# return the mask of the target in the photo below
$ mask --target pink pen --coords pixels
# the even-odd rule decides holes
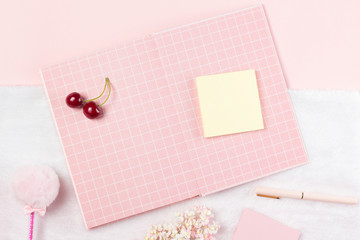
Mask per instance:
[[[273,198],[277,199],[282,198],[292,198],[297,199],[312,200],[317,201],[332,202],[337,203],[352,204],[356,204],[358,203],[358,199],[353,197],[345,197],[326,194],[316,193],[311,193],[299,191],[282,189],[275,188],[261,187],[257,187],[255,191],[256,191],[257,196]]]

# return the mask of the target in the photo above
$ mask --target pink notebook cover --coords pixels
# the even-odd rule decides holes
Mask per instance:
[[[62,144],[75,190],[87,229],[187,199],[215,192],[306,163],[306,154],[280,65],[262,6],[257,6],[154,34],[148,37],[41,69],[44,84]],[[250,69],[255,69],[257,77],[265,126],[264,130],[205,139],[203,136],[195,82],[197,76]],[[109,77],[113,88],[112,95],[104,108],[105,116],[96,120],[89,120],[78,110],[67,107],[64,101],[67,94],[76,91],[86,98],[97,96],[104,86],[104,77]]]
[[[233,238],[233,240],[297,240],[300,238],[301,232],[280,223],[274,220],[249,209],[245,209],[243,212],[237,228]]]

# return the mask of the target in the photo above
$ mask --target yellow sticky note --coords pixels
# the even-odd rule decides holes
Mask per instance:
[[[238,133],[264,129],[262,114],[255,72],[254,70],[248,70],[205,76],[196,77],[196,84],[197,88],[204,134],[205,137],[210,137]]]

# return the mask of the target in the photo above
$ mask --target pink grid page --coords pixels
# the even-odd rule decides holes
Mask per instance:
[[[258,6],[248,9],[159,33],[152,36],[42,69],[42,76],[64,151],[67,159],[67,163],[86,226],[90,228],[193,197],[210,193],[305,163],[306,155],[279,63],[262,7]],[[266,130],[206,139],[202,136],[194,78],[200,75],[255,68],[257,76]],[[106,75],[110,78],[113,90],[109,102],[104,106],[105,116],[96,120],[89,120],[84,117],[81,109],[69,109],[64,102],[66,95],[76,90],[86,98],[97,96],[102,89]]]
[[[180,123],[172,103],[172,97],[153,40],[148,38],[140,40],[112,49],[93,54],[42,70],[42,74],[67,159],[68,166],[82,211],[86,226],[89,228],[186,199],[199,195],[195,176],[191,165],[182,159],[189,159],[186,147],[184,134],[179,129]],[[73,91],[78,91],[85,97],[97,96],[104,86],[104,76],[109,76],[113,90],[109,103],[104,106],[105,116],[96,120],[88,120],[83,114],[81,109],[70,109],[64,102],[66,95]]]
[[[182,131],[187,137],[188,154],[193,157],[193,162],[200,192],[203,195],[218,191],[286,169],[306,163],[307,157],[279,62],[262,6],[256,6],[248,9],[156,34],[155,37],[165,72],[172,84],[173,94],[176,110],[183,127]],[[198,104],[197,93],[194,79],[198,76],[242,70],[255,69],[257,77],[265,126],[265,130],[212,138],[203,138],[200,112]]]

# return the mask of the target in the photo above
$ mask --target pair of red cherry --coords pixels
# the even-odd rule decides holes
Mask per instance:
[[[111,87],[110,83],[109,78],[105,78],[105,85],[103,90],[101,94],[97,97],[92,99],[86,100],[84,100],[78,92],[73,92],[66,96],[66,103],[69,107],[74,108],[78,108],[82,107],[83,108],[83,112],[86,117],[90,119],[94,119],[102,115],[103,114],[102,107],[107,101],[109,99],[111,91]],[[109,87],[109,94],[103,103],[99,105],[98,105],[93,101],[99,98],[103,95],[105,91],[107,86]]]

